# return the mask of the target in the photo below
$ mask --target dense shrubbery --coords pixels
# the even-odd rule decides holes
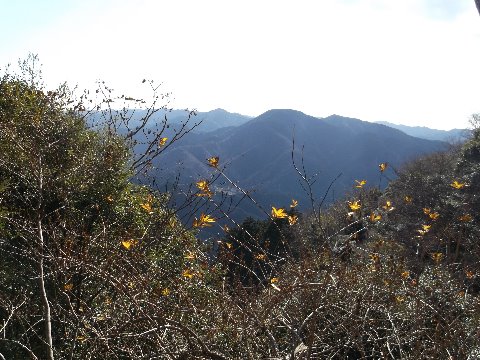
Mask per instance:
[[[131,181],[134,175],[148,170],[150,158],[159,154],[169,139],[160,130],[151,134],[144,157],[131,153],[136,145],[128,133],[117,132],[124,117],[112,117],[94,131],[86,126],[84,105],[70,102],[67,91],[45,92],[34,76],[5,74],[0,80],[0,269],[0,356],[9,359],[113,359],[340,358],[359,359],[476,358],[480,355],[479,220],[480,129],[474,130],[471,141],[449,152],[412,161],[397,172],[397,177],[383,192],[358,180],[345,202],[339,202],[316,214],[298,214],[294,200],[288,211],[274,207],[267,221],[248,219],[238,226],[232,222],[223,239],[208,247],[196,239],[193,231],[184,227],[168,205],[169,196]],[[190,196],[192,223],[198,228],[212,226],[223,212],[195,213],[196,204],[203,201],[215,207],[210,180],[197,179],[198,191]],[[226,177],[219,158],[209,158],[213,178]],[[390,170],[386,164],[380,170],[381,175]]]
[[[454,148],[448,153],[434,154],[407,164],[397,172],[398,177],[383,192],[358,186],[346,202],[338,202],[321,215],[321,222],[314,216],[308,216],[289,230],[298,251],[287,258],[276,274],[272,289],[260,291],[260,295],[251,295],[258,312],[270,326],[269,336],[276,341],[276,346],[270,346],[270,353],[264,352],[261,356],[272,356],[272,352],[286,355],[297,349],[298,356],[321,358],[477,358],[480,348],[479,334],[480,322],[479,282],[478,213],[476,183],[471,181],[474,163],[469,164],[467,175],[462,169],[462,162],[466,155],[471,153],[479,130],[477,128],[472,139],[461,148]],[[252,232],[251,220],[243,224],[245,229],[266,241],[268,237],[262,231]],[[265,228],[272,220],[265,222],[254,222],[256,230]]]
[[[192,300],[203,309],[208,309],[216,288],[205,285],[217,283],[219,272],[208,261],[193,235],[184,229],[167,204],[166,196],[129,182],[133,173],[130,150],[127,142],[107,128],[97,132],[88,129],[81,113],[65,106],[65,92],[44,92],[34,78],[19,77],[7,74],[0,81],[0,169],[2,220],[0,250],[2,261],[0,269],[0,315],[3,321],[0,353],[9,359],[40,358],[142,358],[163,348],[165,352],[179,353],[190,347],[187,326],[202,327],[208,325],[207,313],[201,312],[205,317],[186,316],[192,309]],[[165,337],[152,329],[171,329]]]

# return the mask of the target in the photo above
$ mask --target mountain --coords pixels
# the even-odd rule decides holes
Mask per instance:
[[[318,174],[313,189],[316,198],[321,199],[332,181],[342,174],[332,186],[327,198],[328,202],[342,197],[346,191],[351,190],[355,179],[366,179],[368,186],[386,186],[386,179],[380,180],[378,166],[381,162],[387,162],[391,165],[386,174],[389,178],[395,176],[392,169],[411,159],[423,154],[439,151],[446,148],[447,143],[412,137],[398,130],[383,125],[335,115],[320,119],[292,110],[271,110],[237,127],[221,128],[211,132],[190,134],[168,148],[156,164],[158,183],[166,183],[178,174],[180,175],[180,185],[187,186],[202,178],[209,178],[215,171],[207,164],[206,159],[212,156],[220,156],[220,166],[225,168],[224,173],[242,188],[252,193],[253,197],[267,210],[272,206],[287,206],[294,197],[306,208],[308,197],[300,185],[300,177],[292,165],[292,141],[295,140],[294,158],[299,166],[303,164],[309,176]],[[243,195],[221,176],[212,186],[217,192],[225,191],[238,200]],[[266,216],[245,198],[238,207],[236,217],[241,218],[249,215]]]
[[[233,126],[238,126],[243,124],[247,122],[252,119],[252,117],[235,113],[231,113],[225,110],[221,109],[216,109],[211,111],[205,112],[197,112],[196,116],[192,117],[192,121],[199,124],[197,128],[196,127],[196,132],[208,132],[216,130],[221,128]],[[168,119],[173,123],[179,123],[186,120],[185,113],[181,114],[176,113],[175,116],[172,116]]]
[[[222,109],[217,109],[206,112],[190,112],[189,110],[169,109],[160,109],[153,115],[154,123],[158,124],[167,119],[169,125],[179,125],[184,123],[188,120],[190,128],[195,124],[199,124],[193,130],[193,132],[202,133],[213,131],[221,128],[241,125],[252,119],[252,117],[235,113],[231,113]],[[124,119],[129,119],[129,127],[133,128],[141,122],[143,118],[149,114],[149,110],[141,109],[127,109],[122,115]],[[97,111],[90,114],[88,118],[88,122],[93,125],[94,124],[102,123],[102,113]],[[120,131],[126,131],[124,126]],[[117,116],[121,116],[119,110]],[[107,112],[107,116],[111,115]]]
[[[430,140],[438,140],[442,141],[453,142],[464,141],[468,136],[468,130],[464,129],[454,129],[446,131],[417,126],[413,126],[399,125],[384,121],[379,121],[378,124],[382,124],[402,131],[407,134],[412,136]]]

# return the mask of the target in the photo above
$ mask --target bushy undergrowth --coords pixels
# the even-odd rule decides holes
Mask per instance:
[[[297,250],[270,275],[271,289],[262,289],[253,295],[258,312],[270,326],[269,336],[277,341],[264,356],[285,356],[296,351],[307,358],[476,358],[479,348],[480,309],[479,294],[479,262],[478,185],[473,171],[480,158],[474,149],[478,144],[478,128],[470,141],[445,153],[434,154],[411,162],[396,172],[397,178],[382,192],[375,188],[367,189],[361,181],[356,181],[355,189],[346,201],[336,203],[318,217],[313,215],[306,216],[290,230],[290,240]],[[256,231],[255,236],[272,241],[264,232]],[[246,222],[244,227],[252,233],[251,222]],[[262,228],[262,223],[257,221],[256,228]],[[470,166],[464,166],[467,158]],[[386,171],[385,163],[381,172]]]

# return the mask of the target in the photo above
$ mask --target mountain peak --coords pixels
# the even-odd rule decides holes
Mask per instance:
[[[217,108],[212,110],[211,110],[206,113],[208,113],[213,114],[211,113],[216,113],[220,114],[220,113],[224,114],[229,112],[221,108]]]
[[[268,116],[280,116],[278,115],[284,116],[288,115],[290,116],[294,115],[296,116],[300,115],[305,116],[306,114],[300,111],[292,109],[272,109],[270,110],[269,110],[260,115],[259,117]]]
[[[270,127],[273,123],[277,127],[286,127],[291,129],[293,125],[303,126],[314,121],[318,122],[318,118],[308,115],[300,111],[291,109],[271,109],[262,114],[251,121],[251,123],[262,123]]]

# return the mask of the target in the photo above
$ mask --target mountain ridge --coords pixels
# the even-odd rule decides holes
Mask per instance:
[[[351,190],[355,179],[366,179],[369,186],[378,185],[379,174],[378,163],[387,162],[394,168],[417,156],[445,149],[447,144],[443,142],[422,139],[410,136],[398,130],[382,125],[334,115],[322,119],[307,115],[299,111],[287,109],[272,109],[239,126],[220,129],[211,132],[190,134],[167,150],[158,165],[158,176],[173,177],[172,169],[176,166],[184,184],[191,184],[201,178],[208,178],[212,173],[212,168],[208,166],[206,159],[212,156],[220,156],[220,167],[226,166],[225,173],[242,187],[260,197],[259,202],[266,208],[274,204],[283,205],[288,204],[293,196],[305,204],[308,200],[299,183],[300,178],[292,165],[292,154],[298,165],[303,164],[310,175],[320,174],[313,188],[318,197],[322,197],[328,186],[339,174],[343,174],[332,187],[334,197]],[[213,184],[222,190],[231,187],[227,182]],[[259,214],[247,205],[243,210],[248,215]],[[387,175],[394,176],[393,172]]]
[[[458,141],[464,141],[468,136],[468,129],[459,129],[455,128],[450,130],[443,130],[435,129],[423,126],[410,126],[399,124],[395,124],[390,122],[384,121],[375,122],[392,128],[394,128],[404,132],[409,135],[430,140],[437,140],[453,142]]]

